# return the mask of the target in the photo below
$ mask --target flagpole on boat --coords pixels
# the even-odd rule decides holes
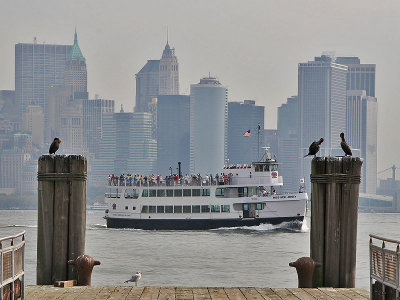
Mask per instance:
[[[257,148],[258,152],[257,161],[259,161],[260,160],[259,155],[259,150],[260,148],[259,143],[259,139],[260,127],[260,123],[258,123],[258,128],[257,126],[258,131],[257,129],[258,141],[258,147]]]

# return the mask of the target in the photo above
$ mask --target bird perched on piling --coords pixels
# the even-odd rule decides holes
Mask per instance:
[[[341,147],[345,153],[345,156],[352,156],[352,152],[350,147],[345,140],[343,131],[340,135],[341,139],[341,144],[340,142]]]
[[[60,144],[62,140],[61,139],[56,137],[53,141],[51,145],[50,146],[49,150],[49,154],[55,154],[55,153],[59,148]]]
[[[303,157],[305,157],[313,155],[316,156],[316,154],[320,149],[320,147],[322,143],[325,140],[322,138],[321,137],[319,141],[314,141],[309,147],[309,152],[308,154]]]
[[[136,287],[138,282],[141,278],[142,273],[139,271],[140,272],[136,272],[136,274],[132,276],[129,280],[125,281],[125,283],[130,282],[135,282]]]

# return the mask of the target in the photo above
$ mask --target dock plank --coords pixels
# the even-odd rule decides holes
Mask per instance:
[[[282,298],[278,295],[270,288],[261,288],[263,289],[258,288],[256,289],[265,300],[281,300]]]
[[[329,295],[318,289],[308,288],[304,288],[306,289],[302,289],[305,291],[315,298],[317,299],[326,300],[324,299],[330,300],[335,298],[330,297]]]
[[[302,300],[315,300],[315,298],[305,291],[303,289],[299,288],[288,288],[288,290],[298,298]]]
[[[347,300],[351,299],[360,300],[364,300],[369,299],[369,291],[362,289],[343,289],[327,288],[311,289],[289,288],[265,288],[243,287],[239,288],[209,287],[147,287],[125,286],[90,286],[86,287],[78,286],[74,287],[58,288],[51,286],[27,286],[25,289],[25,298],[29,300],[76,300],[80,299],[91,300],[114,300],[118,299],[133,300],[280,300],[284,299],[293,300],[312,300],[316,299],[325,300]]]
[[[364,300],[367,298],[363,296],[356,292],[351,289],[350,289],[343,288],[339,290],[340,293],[350,298],[350,299],[359,300]]]
[[[273,288],[272,291],[274,291],[277,295],[283,299],[292,300],[299,300],[299,298],[295,296],[292,292],[285,288]]]
[[[320,291],[334,299],[343,300],[348,300],[350,299],[336,290],[338,289],[332,288],[319,288]]]
[[[225,292],[229,299],[230,300],[246,300],[246,298],[243,294],[239,288],[224,288]]]
[[[254,288],[240,288],[240,290],[246,298],[248,300],[264,300],[263,296]]]

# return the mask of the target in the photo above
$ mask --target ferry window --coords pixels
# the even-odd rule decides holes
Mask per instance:
[[[156,197],[156,190],[149,190],[149,197]]]
[[[193,205],[192,208],[192,213],[200,213],[200,205]]]
[[[200,189],[192,189],[192,196],[200,196]]]
[[[174,213],[182,213],[182,206],[174,206]]]
[[[148,190],[146,189],[145,188],[142,192],[142,197],[148,197]]]
[[[216,191],[216,196],[224,196],[224,189],[222,188],[217,188]]]
[[[210,189],[202,189],[202,196],[210,196]]]
[[[125,210],[128,210],[128,206],[125,206]]]
[[[203,213],[210,212],[210,206],[208,205],[202,205],[201,208],[201,212]]]
[[[136,210],[136,207],[134,206],[133,205],[132,210]]]
[[[183,189],[183,196],[191,196],[191,189]]]
[[[137,200],[136,190],[130,189],[126,189],[125,192],[124,197],[127,198],[135,198],[135,195]]]
[[[220,212],[220,205],[211,205],[211,212]]]
[[[149,213],[156,213],[156,206],[149,206]]]
[[[248,195],[248,188],[246,187],[239,187],[238,190],[238,197],[247,197]]]
[[[230,212],[230,205],[221,205],[221,211],[224,212]]]
[[[148,213],[148,206],[144,205],[143,207],[142,205],[142,211],[140,212],[144,213]]]
[[[165,206],[165,213],[173,213],[173,206]]]
[[[161,189],[162,190],[157,190],[157,197],[165,197],[165,190]]]
[[[157,206],[157,213],[164,213],[164,206]]]
[[[180,189],[175,189],[174,192],[174,196],[177,197],[182,197],[182,190]]]
[[[262,166],[258,165],[255,165],[255,172],[259,172],[262,171]]]
[[[256,206],[257,211],[258,210],[262,210],[262,203],[257,203]]]
[[[264,172],[267,171],[269,171],[269,165],[264,165]]]
[[[112,206],[113,210],[117,209],[116,208],[116,206],[115,202]]]
[[[172,189],[168,189],[167,191],[166,189],[166,193],[167,197],[173,197],[173,190]]]
[[[191,206],[190,205],[188,206],[184,205],[186,206],[183,206],[183,213],[191,213]]]
[[[274,171],[278,170],[278,166],[275,164],[273,165],[272,166],[272,171]]]

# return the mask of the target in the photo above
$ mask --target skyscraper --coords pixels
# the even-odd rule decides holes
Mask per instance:
[[[103,133],[102,121],[105,113],[113,113],[115,106],[114,100],[97,99],[89,100],[83,100],[83,129],[85,142],[89,152],[95,155],[95,157],[98,157],[100,145]]]
[[[303,155],[307,154],[309,145],[314,141],[320,138],[324,138],[319,155],[327,156],[341,154],[339,134],[346,130],[346,86],[347,66],[335,63],[334,58],[323,54],[321,57],[315,57],[315,61],[310,61],[306,63],[300,63],[298,67],[298,90],[299,112],[299,126],[300,148]],[[301,169],[301,174],[304,174],[305,179],[309,178],[311,159],[300,159]]]
[[[150,113],[125,113],[122,108],[119,113],[104,113],[103,118],[103,137],[100,143],[100,149],[98,157],[93,164],[93,179],[103,183],[107,176],[112,173],[120,175],[129,173],[134,174],[140,173],[144,175],[150,175],[154,172],[157,156],[157,143],[152,137],[152,117]]]
[[[191,173],[197,173],[206,174],[218,172],[224,165],[226,156],[227,136],[227,122],[228,112],[227,95],[228,91],[216,78],[210,77],[200,79],[200,83],[191,85],[190,104],[190,167]]]
[[[335,63],[333,58],[325,55],[320,57],[316,57],[314,61],[310,61],[306,63],[300,63],[298,69],[298,93],[300,113],[300,135],[301,147],[304,152],[308,151],[308,147],[313,141],[323,137],[325,142],[321,145],[322,155],[330,155],[332,149],[340,147],[339,134],[345,130],[346,126],[346,84],[347,66]]]
[[[67,61],[65,73],[65,80],[64,84],[72,89],[72,92],[74,99],[88,99],[87,90],[87,74],[86,61],[82,53],[78,44],[77,33],[75,29],[74,39],[74,43],[70,52],[69,58]]]
[[[298,128],[299,108],[297,95],[287,99],[287,103],[281,105],[278,109],[278,120],[277,124],[278,138],[278,161],[282,163],[279,168],[280,175],[282,175],[284,179],[284,183],[283,190],[287,192],[294,191],[299,188],[299,180],[304,176],[300,174],[299,159],[302,154],[299,147]]]
[[[179,95],[179,67],[177,58],[175,55],[175,49],[170,47],[168,41],[164,49],[160,60],[148,60],[144,67],[136,74],[136,101],[135,112],[149,112],[148,104],[159,95]]]
[[[230,164],[248,164],[259,160],[263,154],[263,152],[260,148],[264,145],[264,106],[256,106],[254,100],[244,100],[244,102],[228,102],[228,126],[227,149],[227,155]],[[250,130],[251,136],[244,138],[243,133],[248,130]],[[259,124],[261,128],[257,128]]]
[[[168,41],[163,51],[159,66],[159,95],[179,95],[179,67],[177,59],[175,55],[175,48],[170,48]]]
[[[15,45],[15,93],[16,100],[19,110],[20,118],[28,105],[40,105],[46,112],[46,100],[48,88],[52,86],[64,84],[66,66],[69,59],[72,47],[71,45],[59,45],[37,44],[36,41],[32,44],[26,43],[19,43]]]
[[[158,97],[156,107],[157,105],[157,135],[157,171],[164,175],[170,172],[169,167],[173,168],[174,174],[178,163],[181,162],[181,170],[183,174],[189,173],[190,151],[190,97],[186,95],[164,95]]]
[[[136,101],[135,112],[148,112],[148,104],[153,100],[152,99],[158,96],[159,92],[159,70],[160,60],[148,60],[144,67],[136,74]]]

